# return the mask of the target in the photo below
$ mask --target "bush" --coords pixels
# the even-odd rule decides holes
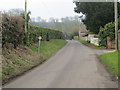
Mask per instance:
[[[23,43],[24,37],[24,19],[20,18],[22,17],[17,16],[13,16],[6,14],[1,15],[3,16],[2,19],[2,37],[3,35],[2,39],[2,43],[3,47],[6,43],[12,43],[14,46],[15,49],[18,45]]]
[[[62,39],[64,38],[64,34],[60,31],[47,28],[40,27],[31,25],[29,27],[28,32],[29,33],[25,34],[24,27],[25,20],[21,17],[19,16],[15,16],[14,14],[14,16],[7,14],[3,14],[2,17],[3,15],[2,20],[2,36],[3,34],[2,43],[3,47],[9,44],[13,44],[14,45],[14,49],[15,48],[20,45],[22,44],[26,44],[28,45],[34,43],[36,43],[38,39],[38,36],[42,36],[42,40],[45,41],[49,41],[51,39]]]
[[[107,44],[107,37],[104,33],[104,28],[101,27],[100,29],[99,36],[99,45],[101,46],[105,46],[106,48]]]
[[[30,25],[29,32],[29,43],[31,44],[37,42],[39,36],[42,36],[42,41],[48,41],[52,39],[64,39],[64,34],[60,31],[52,29],[40,27],[36,26]]]
[[[115,40],[115,24],[111,22],[111,23],[106,24],[103,29],[101,26],[100,30],[99,35],[100,42],[99,42],[101,46],[107,46],[107,37],[109,37],[111,41]]]

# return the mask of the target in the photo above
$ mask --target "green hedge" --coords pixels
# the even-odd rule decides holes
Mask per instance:
[[[28,33],[29,39],[29,43],[31,43],[31,44],[36,42],[37,41],[39,36],[42,36],[42,40],[44,41],[48,41],[52,39],[64,39],[64,34],[60,31],[52,29],[41,27],[30,25]]]
[[[23,42],[25,37],[24,36],[24,19],[20,18],[22,17],[16,16],[12,16],[7,14],[3,14],[2,17],[2,42],[3,48],[6,44],[10,44],[10,43],[14,45],[14,49],[15,48],[19,45],[25,43]]]
[[[38,39],[38,36],[42,36],[42,40],[45,41],[49,41],[51,39],[62,39],[64,38],[64,34],[60,31],[47,28],[40,27],[31,25],[29,25],[28,33],[26,34],[25,35],[24,25],[25,21],[24,23],[24,19],[19,16],[14,16],[6,14],[3,14],[2,21],[2,33],[3,37],[2,38],[2,46],[5,47],[10,44],[11,44],[15,47],[12,48],[15,48],[20,45],[22,44],[26,44],[28,45],[34,43],[36,43]],[[27,35],[27,39],[26,41],[26,37]]]
[[[115,39],[115,24],[112,22],[111,22],[107,24],[102,28],[101,26],[100,30],[99,35],[100,42],[99,42],[101,46],[103,46],[107,47],[107,37],[109,37],[111,41],[114,41]]]

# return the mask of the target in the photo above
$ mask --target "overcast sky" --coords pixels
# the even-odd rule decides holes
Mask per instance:
[[[73,2],[73,0],[27,0],[28,2],[28,11],[29,9],[32,13],[31,16],[34,17],[38,17],[38,16],[44,19],[49,19],[50,17],[59,18],[69,16],[79,15],[80,14],[76,14],[74,11],[74,8],[75,6]],[[26,0],[0,0],[0,10],[7,10],[11,9],[16,8],[24,9],[24,1]]]

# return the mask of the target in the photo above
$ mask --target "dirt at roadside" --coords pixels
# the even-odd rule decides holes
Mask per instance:
[[[42,55],[36,53],[32,51],[29,47],[23,46],[19,46],[19,47],[15,49],[8,47],[10,48],[4,48],[2,54],[3,52],[3,56],[1,60],[2,60],[2,72],[3,84],[7,82],[10,79],[17,76],[18,75],[24,72],[25,71],[29,70],[30,68],[36,65],[40,62],[40,58],[42,58]]]

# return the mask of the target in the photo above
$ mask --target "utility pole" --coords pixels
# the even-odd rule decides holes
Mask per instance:
[[[27,0],[25,0],[25,34],[27,34]]]
[[[2,12],[0,12],[0,55],[2,55]]]
[[[80,36],[81,31],[80,33],[80,27],[79,30],[79,41],[81,38],[80,39],[81,34]]]
[[[81,30],[82,26],[81,22],[83,15],[78,18],[80,18],[80,22],[79,31],[79,39],[80,41],[81,34]]]
[[[115,47],[118,52],[118,13],[117,0],[114,0],[114,5],[115,17]]]

